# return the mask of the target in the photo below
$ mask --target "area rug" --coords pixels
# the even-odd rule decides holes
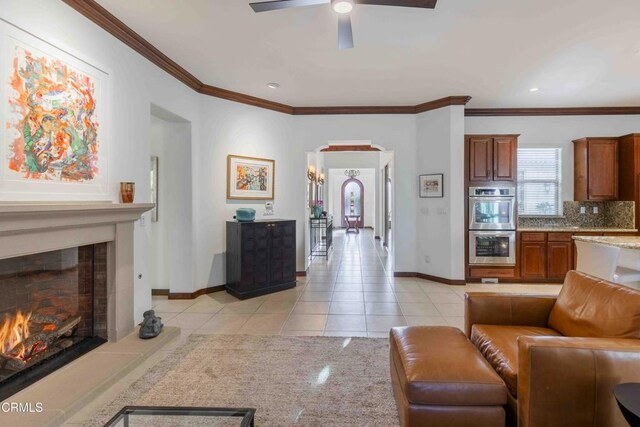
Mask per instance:
[[[86,426],[101,426],[125,405],[231,407],[253,407],[257,409],[255,418],[256,426],[395,426],[399,425],[389,374],[388,340],[369,338],[251,336],[242,335],[221,336],[192,335],[186,344],[154,366],[129,388],[95,415]]]

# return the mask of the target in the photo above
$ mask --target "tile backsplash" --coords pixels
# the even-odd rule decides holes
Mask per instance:
[[[549,218],[541,217],[518,217],[518,228],[553,227],[571,227],[575,226],[584,227],[600,227],[623,228],[634,229],[635,202],[631,201],[595,202],[586,202],[564,201],[563,203],[564,217],[558,217]],[[580,207],[586,207],[586,213],[580,215]],[[599,212],[595,215],[593,211],[594,206],[598,208]]]

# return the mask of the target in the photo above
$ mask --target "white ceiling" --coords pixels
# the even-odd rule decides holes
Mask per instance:
[[[436,10],[362,5],[357,6],[352,14],[355,48],[344,51],[337,50],[337,17],[328,4],[256,14],[248,5],[250,0],[97,0],[103,6],[171,58],[207,84],[295,106],[390,105],[411,105],[451,95],[469,95],[473,97],[468,107],[567,107],[640,105],[640,2],[636,0],[439,0]],[[279,82],[282,88],[276,90],[266,88],[267,82]],[[533,87],[540,87],[534,94],[528,90]]]

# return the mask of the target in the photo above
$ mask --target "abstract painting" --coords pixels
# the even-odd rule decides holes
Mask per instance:
[[[261,200],[270,200],[274,198],[274,184],[275,160],[229,155],[227,165],[227,199],[234,199]]]
[[[419,178],[420,194],[419,194],[421,198],[443,198],[443,174],[431,174],[429,175],[420,175]]]
[[[3,125],[4,131],[1,155],[3,184],[12,183],[42,183],[55,191],[65,192],[52,188],[51,184],[70,184],[76,188],[83,185],[96,186],[105,182],[104,139],[101,112],[103,108],[102,89],[101,85],[104,74],[76,58],[25,33],[16,37],[11,33],[4,32],[3,41],[3,99],[6,121]]]

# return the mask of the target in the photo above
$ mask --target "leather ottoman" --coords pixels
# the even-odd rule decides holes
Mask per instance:
[[[390,333],[390,367],[393,389],[402,426],[455,427],[505,427],[505,412],[504,407],[507,403],[507,388],[503,381],[464,334],[459,329],[451,327],[425,327],[394,327]]]

